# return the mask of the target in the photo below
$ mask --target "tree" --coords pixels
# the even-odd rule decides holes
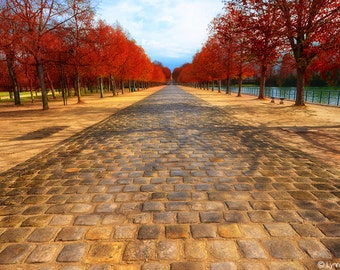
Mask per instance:
[[[76,94],[78,99],[78,103],[82,103],[81,96],[81,88],[80,81],[81,73],[87,72],[84,71],[84,67],[88,67],[90,64],[88,54],[89,52],[88,47],[94,44],[89,37],[90,30],[93,29],[93,24],[94,12],[90,0],[70,0],[68,10],[69,17],[65,18],[63,25],[63,27],[59,27],[59,31],[60,29],[64,42],[64,47],[62,53],[67,55],[71,58],[70,65],[72,65],[74,74],[74,82]]]
[[[44,66],[46,63],[46,55],[48,43],[46,40],[48,35],[76,16],[75,14],[80,15],[89,12],[87,4],[85,9],[79,9],[74,7],[80,7],[79,3],[83,3],[83,0],[61,1],[63,0],[7,0],[8,8],[12,16],[15,16],[16,27],[12,30],[16,32],[17,36],[20,40],[20,44],[34,57],[37,73],[42,95],[43,110],[49,109],[48,102],[48,95],[45,80],[45,73]],[[76,13],[70,12],[74,9]]]
[[[325,51],[335,47],[339,47],[338,40],[340,33],[340,0],[273,0],[269,2],[274,4],[280,11],[278,18],[283,27],[283,32],[289,43],[295,59],[297,72],[297,92],[295,106],[305,106],[304,95],[305,77],[306,71],[312,60]]]
[[[281,86],[284,84],[286,79],[293,76],[296,76],[296,72],[295,63],[294,57],[289,53],[287,53],[283,55],[281,62],[280,68],[278,74],[279,76],[278,81],[278,85]]]
[[[5,56],[9,77],[12,85],[12,89],[10,91],[10,96],[12,90],[14,94],[14,102],[16,106],[21,104],[20,98],[20,94],[15,65],[17,61],[17,57],[16,57],[18,49],[16,48],[18,47],[16,33],[18,31],[12,31],[16,28],[15,21],[15,17],[11,13],[8,8],[9,7],[5,5],[1,6],[0,17],[0,48],[2,49]]]
[[[250,53],[254,58],[255,62],[260,68],[260,89],[258,97],[260,99],[265,99],[265,85],[268,68],[278,59],[279,53],[279,49],[283,44],[281,31],[281,27],[279,24],[277,19],[279,11],[275,6],[266,1],[260,0],[237,0],[235,6],[235,8],[240,12],[237,18],[239,27],[246,35],[245,37],[250,45]]]
[[[225,69],[227,77],[227,88],[226,93],[229,93],[230,78],[236,78],[238,81],[238,96],[241,96],[242,82],[245,77],[250,76],[255,72],[250,62],[252,58],[248,34],[244,29],[244,24],[243,22],[244,18],[240,9],[236,8],[235,3],[231,3],[227,2],[225,8],[225,14],[221,15],[214,20],[210,31],[212,36],[213,37],[218,39],[225,52],[222,56],[225,62]]]

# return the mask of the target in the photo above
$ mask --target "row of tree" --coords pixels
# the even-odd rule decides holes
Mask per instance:
[[[243,79],[255,76],[260,77],[260,87],[259,98],[263,100],[266,79],[273,70],[279,70],[284,75],[294,67],[296,75],[296,86],[297,92],[295,105],[299,106],[304,105],[304,91],[305,81],[308,75],[316,72],[330,82],[334,82],[340,78],[340,0],[237,0],[229,1],[224,0],[224,11],[211,22],[209,38],[200,51],[193,57],[193,61],[174,70],[174,78],[179,82],[194,82],[198,84],[209,81],[219,81],[226,78],[226,87],[229,94],[230,79],[237,79],[239,83],[239,96],[241,92]]]
[[[14,93],[15,104],[20,104],[20,90],[25,89],[37,89],[41,90],[43,109],[48,109],[48,92],[52,91],[53,96],[55,87],[62,90],[64,99],[66,89],[73,88],[78,98],[78,102],[81,102],[81,89],[95,85],[99,85],[100,93],[103,98],[104,78],[106,86],[115,94],[118,88],[124,90],[124,84],[128,84],[132,88],[144,87],[150,83],[163,83],[170,79],[171,71],[158,62],[152,62],[141,47],[137,45],[119,25],[111,26],[100,20],[94,21],[94,10],[89,0],[6,0],[0,2],[0,72],[2,76],[1,85]]]

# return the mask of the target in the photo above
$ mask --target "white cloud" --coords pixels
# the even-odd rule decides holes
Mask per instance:
[[[103,0],[99,7],[98,13],[98,17],[103,19],[108,23],[115,23],[117,20],[145,50],[148,55],[154,60],[162,61],[162,58],[170,58],[187,61],[199,50],[206,39],[208,34],[208,25],[217,14],[222,11],[223,4],[221,0],[114,0],[116,1]]]

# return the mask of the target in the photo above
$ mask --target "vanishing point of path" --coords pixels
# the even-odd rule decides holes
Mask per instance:
[[[22,164],[0,175],[0,269],[69,270],[89,269],[94,270],[193,270],[332,269],[340,268],[340,240],[339,171],[308,155],[288,147],[265,131],[236,120],[233,116],[174,86],[169,86],[145,99],[121,111]]]

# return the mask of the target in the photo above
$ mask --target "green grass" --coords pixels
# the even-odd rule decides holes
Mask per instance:
[[[11,99],[8,92],[0,92],[0,101],[3,102],[10,102],[14,101],[14,97]],[[25,101],[31,101],[31,92],[20,92],[20,100],[24,102]],[[37,95],[34,91],[33,94],[34,101],[35,100],[40,100],[41,98],[41,92],[37,92]],[[50,96],[52,96],[52,93],[50,92],[47,94]],[[60,96],[58,95],[60,94],[56,93],[57,96]]]

